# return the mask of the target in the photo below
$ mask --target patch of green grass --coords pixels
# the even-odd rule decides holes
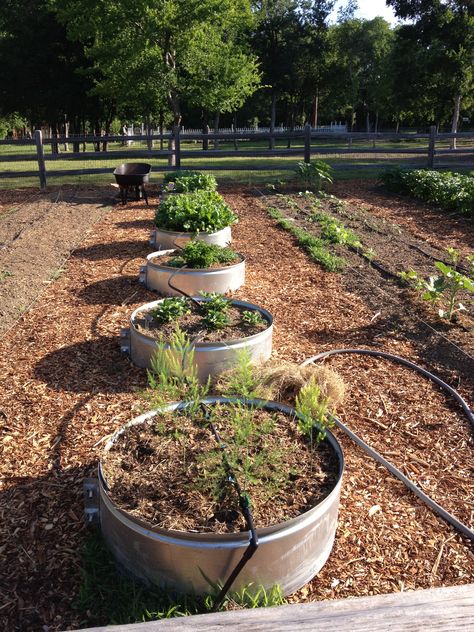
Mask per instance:
[[[123,624],[149,621],[173,617],[179,617],[211,611],[214,603],[214,597],[211,593],[201,598],[191,595],[179,595],[153,587],[148,587],[118,572],[112,557],[105,547],[103,540],[98,533],[92,533],[86,540],[80,552],[82,567],[81,571],[82,579],[78,595],[72,604],[74,609],[80,613],[82,618],[81,626]],[[278,586],[268,592],[261,588],[256,590],[248,587],[226,599],[222,608],[224,610],[234,603],[251,608],[285,604]]]
[[[65,269],[61,267],[59,267],[51,272],[49,279],[52,282],[54,282],[58,280],[65,271]]]
[[[14,276],[12,275],[14,274],[7,270],[4,270],[0,271],[0,282],[2,282],[6,280],[9,277]]]
[[[312,260],[320,264],[326,271],[335,272],[342,271],[344,266],[344,260],[338,256],[334,255],[328,250],[327,245],[323,240],[311,234],[299,227],[295,226],[294,222],[288,219],[277,209],[273,207],[269,207],[267,211],[272,218],[276,220],[278,226],[286,230],[296,238],[300,246],[308,253]]]

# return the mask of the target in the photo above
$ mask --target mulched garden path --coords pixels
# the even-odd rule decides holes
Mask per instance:
[[[105,437],[142,411],[144,405],[136,391],[146,385],[145,375],[120,354],[118,332],[125,325],[132,310],[155,297],[137,284],[138,269],[149,252],[148,232],[152,227],[153,208],[135,202],[104,215],[72,255],[61,278],[47,286],[37,302],[0,344],[0,451],[1,455],[0,508],[1,619],[4,630],[58,630],[102,623],[70,606],[80,586],[80,560],[78,549],[89,533],[83,523],[82,480],[93,472]],[[345,452],[346,471],[342,489],[339,525],[333,552],[318,577],[289,599],[295,601],[339,598],[474,582],[474,552],[472,546],[417,500],[404,486],[371,460],[345,437],[337,433]],[[307,258],[288,234],[277,228],[264,209],[265,201],[254,189],[222,189],[227,200],[240,216],[240,223],[233,229],[235,249],[247,255],[247,281],[236,297],[260,304],[271,312],[275,318],[274,356],[298,361],[327,349],[348,346],[373,347],[389,351],[431,367],[422,339],[403,335],[403,321],[395,335],[374,336],[374,310],[358,287],[347,287],[347,275],[327,274]],[[329,360],[348,381],[349,393],[340,418],[409,474],[432,496],[472,527],[474,488],[472,466],[473,431],[461,413],[436,387],[406,369],[378,360],[354,356],[342,356]],[[455,219],[445,217],[446,245],[450,245],[455,229],[459,247],[470,247]],[[460,365],[449,368],[463,394],[471,392],[469,382]],[[420,233],[427,231],[424,208],[418,224],[416,204],[411,221]],[[377,213],[390,212],[390,197],[377,201]]]

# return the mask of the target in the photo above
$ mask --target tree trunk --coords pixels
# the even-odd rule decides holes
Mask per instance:
[[[173,129],[180,126],[181,122],[181,116],[179,100],[178,95],[174,91],[170,91],[168,95],[169,100],[173,114]],[[174,155],[175,145],[174,138],[175,137],[171,136],[168,145],[170,151],[173,152],[168,159],[168,166],[175,166],[175,153]]]
[[[58,130],[56,122],[51,125],[51,136],[53,139],[57,139],[58,135]],[[51,154],[56,155],[60,153],[59,146],[57,142],[53,142],[51,146]]]
[[[146,117],[146,125],[147,145],[147,149],[152,152],[153,146],[153,142],[151,138],[150,139],[151,133],[152,132],[151,125],[150,117],[148,114]]]
[[[454,105],[453,116],[452,120],[451,133],[457,133],[458,126],[460,114],[461,98],[462,98],[461,94],[457,94],[454,100]],[[456,138],[452,138],[450,141],[450,149],[456,149]]]
[[[163,138],[162,138],[164,126],[164,114],[163,109],[160,109],[159,116],[159,132],[161,136],[160,141],[160,151],[163,151],[164,145]]]
[[[272,96],[271,108],[270,129],[270,134],[274,134],[275,129],[276,115],[277,93],[273,91]],[[275,140],[273,136],[269,140],[269,149],[271,150],[275,149]]]
[[[233,116],[233,129],[235,135],[237,131],[237,113],[238,112],[234,111]],[[238,150],[237,138],[234,135],[233,145],[234,143],[234,149],[237,150]]]
[[[395,132],[398,134],[400,129],[400,121],[401,120],[397,119],[396,124],[396,128]]]
[[[316,93],[314,99],[314,105],[313,120],[312,125],[314,129],[316,129],[318,125],[318,119],[319,99],[319,87],[316,88]]]

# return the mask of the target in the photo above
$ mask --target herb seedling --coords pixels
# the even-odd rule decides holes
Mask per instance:
[[[328,164],[320,160],[309,162],[298,162],[296,169],[295,168],[296,177],[304,181],[308,188],[312,186],[318,191],[321,189],[324,182],[332,183],[333,182],[331,174],[332,170]]]
[[[459,261],[459,252],[453,248],[448,248],[447,251],[451,261],[451,266],[439,261],[435,261],[435,266],[440,273],[438,276],[430,276],[427,280],[419,277],[417,273],[413,270],[399,273],[401,280],[408,284],[416,290],[420,292],[423,300],[435,303],[441,302],[442,306],[438,311],[439,316],[451,322],[455,313],[462,311],[466,311],[466,307],[458,301],[460,292],[465,291],[474,294],[474,280],[468,276],[462,274],[455,269]],[[470,259],[467,260],[472,264]]]
[[[216,330],[225,328],[230,324],[230,320],[227,312],[228,312],[231,302],[231,301],[216,293],[207,293],[203,292],[200,294],[209,300],[200,303],[203,313],[204,311],[203,323],[205,327],[211,330]]]
[[[186,298],[176,297],[169,297],[171,298],[166,298],[154,308],[147,313],[159,324],[164,324],[176,321],[182,316],[190,313],[189,303]]]
[[[193,402],[190,407],[190,413],[198,409],[200,399],[204,398],[210,390],[210,377],[205,385],[199,383],[196,365],[194,359],[194,348],[188,337],[177,327],[168,344],[162,341],[157,344],[155,352],[151,360],[151,367],[147,372],[149,389],[145,394],[146,399],[150,400],[153,407],[161,406],[171,401],[182,400]]]
[[[314,377],[311,377],[309,381],[302,387],[296,398],[295,408],[298,414],[298,425],[302,433],[308,435],[312,441],[318,443],[326,437],[326,430],[335,424],[329,414],[329,403],[327,398],[322,397],[321,390]],[[316,435],[313,433],[317,430]]]
[[[215,264],[224,264],[234,262],[237,258],[237,254],[232,249],[214,244],[209,244],[201,240],[192,240],[187,242],[185,246],[178,256],[175,257],[167,264],[173,267],[180,267],[186,264],[189,268],[196,269],[202,269],[209,268]]]
[[[241,321],[245,326],[250,327],[264,325],[265,321],[262,316],[259,312],[255,310],[251,311],[247,310],[243,310],[241,317]]]

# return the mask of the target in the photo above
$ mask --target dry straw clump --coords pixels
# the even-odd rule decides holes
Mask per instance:
[[[277,365],[269,365],[262,367],[263,387],[268,392],[267,398],[289,404],[294,405],[297,396],[303,386],[313,378],[321,391],[321,396],[328,401],[329,408],[334,411],[342,404],[345,396],[345,384],[341,376],[335,371],[327,366],[312,364],[303,366],[293,363],[280,361]]]
[[[215,388],[219,393],[232,396],[238,396],[243,394],[283,403],[294,406],[296,398],[302,387],[313,378],[320,389],[322,398],[327,399],[329,408],[333,413],[343,402],[346,390],[345,384],[341,376],[335,370],[323,365],[311,364],[303,366],[290,362],[280,360],[277,362],[271,361],[262,365],[248,365],[243,371],[248,379],[242,381],[235,378],[237,369],[232,369],[221,374],[218,379]],[[239,392],[239,385],[245,382],[251,392],[247,393]]]

